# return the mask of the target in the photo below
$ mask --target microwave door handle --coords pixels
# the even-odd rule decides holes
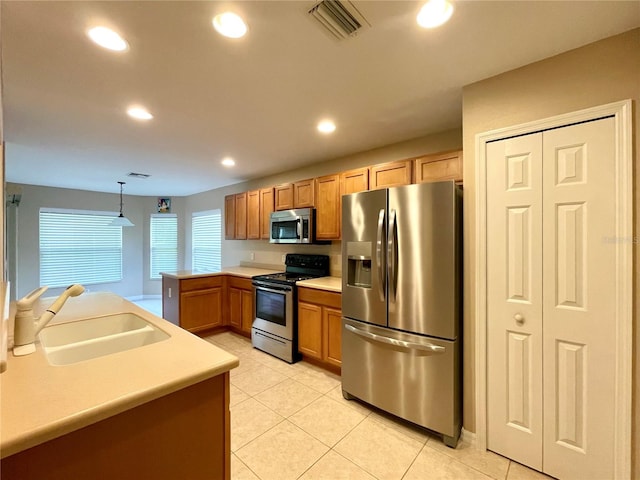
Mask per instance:
[[[389,265],[389,299],[392,303],[396,301],[397,285],[397,263],[398,259],[397,240],[397,221],[396,210],[391,210],[389,215],[388,240],[387,260]]]
[[[301,220],[299,217],[296,222],[296,229],[297,239],[301,239]]]
[[[380,300],[384,302],[385,301],[386,279],[386,268],[384,264],[384,260],[383,239],[385,223],[385,209],[381,209],[379,213],[377,230],[376,249],[377,277],[378,275],[378,291]]]

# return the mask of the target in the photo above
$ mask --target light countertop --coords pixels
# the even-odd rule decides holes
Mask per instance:
[[[65,366],[53,366],[48,363],[40,344],[36,341],[36,352],[30,355],[17,358],[9,351],[6,371],[0,375],[1,388],[0,417],[0,456],[5,457],[81,428],[228,371],[240,364],[237,357],[144,310],[119,296],[109,293],[86,293],[78,297],[70,298],[52,323],[68,322],[84,318],[119,313],[132,312],[169,334],[170,338],[153,344]],[[55,298],[39,300],[34,309],[37,317]]]
[[[341,277],[336,277],[330,276],[328,277],[323,277],[312,279],[300,281],[296,283],[297,286],[318,289],[334,292],[341,293],[342,289],[342,281]]]
[[[194,272],[190,270],[184,270],[173,272],[162,272],[161,275],[171,278],[182,279],[221,275],[233,275],[248,278],[255,276],[276,273],[284,270],[273,270],[260,268],[241,266],[234,266],[232,267],[223,267],[222,271],[206,273],[200,272]],[[341,293],[342,287],[342,281],[341,277],[330,276],[296,282],[297,286],[319,289],[334,292]]]
[[[171,272],[161,272],[161,275],[169,278],[182,279],[204,277],[222,275],[233,275],[248,278],[255,276],[276,273],[284,271],[284,267],[280,270],[276,270],[239,266],[233,266],[229,267],[223,267],[220,272],[194,272],[191,270],[183,270]]]

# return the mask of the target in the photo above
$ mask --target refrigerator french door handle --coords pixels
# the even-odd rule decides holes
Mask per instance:
[[[409,349],[422,351],[433,354],[440,354],[445,353],[446,348],[442,346],[427,343],[423,344],[421,343],[409,342],[375,334],[373,333],[364,331],[348,324],[343,324],[348,331],[360,336],[377,342],[404,348]]]
[[[386,280],[385,267],[383,259],[383,239],[385,223],[385,209],[380,209],[379,213],[377,230],[376,249],[376,257],[378,281],[378,292],[381,301],[385,301]]]
[[[389,277],[388,281],[389,285],[389,301],[394,303],[396,299],[397,283],[397,250],[396,246],[397,238],[397,225],[396,210],[391,210],[389,214],[389,220],[387,248],[387,259],[389,267]]]

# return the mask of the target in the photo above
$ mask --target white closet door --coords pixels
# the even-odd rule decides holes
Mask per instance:
[[[543,464],[545,472],[558,478],[595,479],[613,478],[614,416],[615,326],[613,322],[616,305],[616,256],[614,235],[616,230],[615,138],[613,117],[543,132],[543,271],[543,335],[544,419]]]
[[[487,323],[487,445],[489,449],[536,469],[542,470],[542,223],[542,134],[533,134],[487,144],[487,230],[488,234],[487,269],[488,302]]]

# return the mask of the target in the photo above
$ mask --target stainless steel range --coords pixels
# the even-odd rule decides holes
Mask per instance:
[[[290,363],[296,362],[299,358],[297,350],[297,297],[296,282],[313,278],[329,276],[329,255],[286,254],[286,272],[253,277],[253,284],[255,296],[255,317],[252,329],[252,342],[253,346]]]

